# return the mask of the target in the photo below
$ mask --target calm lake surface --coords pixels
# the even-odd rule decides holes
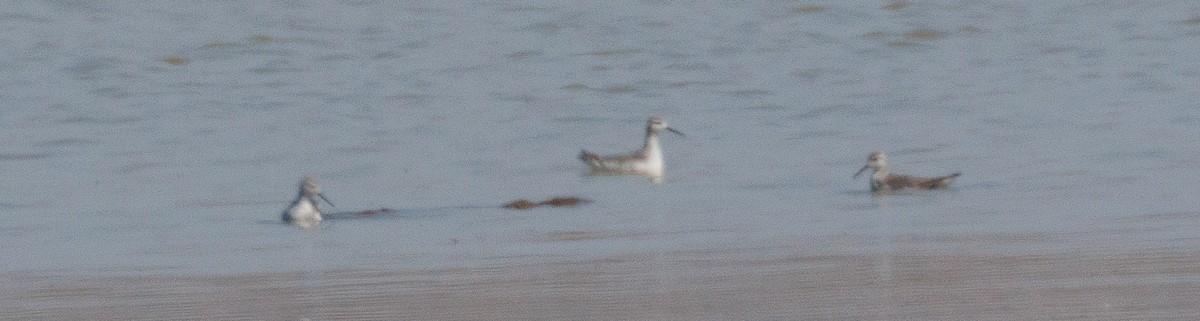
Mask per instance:
[[[26,1],[0,6],[0,265],[0,319],[100,320],[167,319],[597,320],[1200,319],[1200,35],[1200,3],[1189,1],[981,1],[523,2],[260,1],[142,2]],[[660,115],[688,137],[663,136],[668,173],[660,185],[638,177],[585,176],[579,149],[615,154],[638,148],[647,116]],[[893,171],[927,176],[963,172],[951,190],[874,197],[865,178],[849,178],[875,149],[888,150]],[[391,208],[396,213],[324,222],[310,231],[277,222],[303,175],[317,176],[339,212]],[[594,200],[583,207],[509,211],[498,206],[518,198],[541,199],[566,195]]]

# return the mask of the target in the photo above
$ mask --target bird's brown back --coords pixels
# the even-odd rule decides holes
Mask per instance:
[[[916,177],[895,174],[889,175],[885,180],[885,184],[892,189],[902,189],[909,188],[930,189],[943,188],[947,187],[952,183],[954,178],[958,177],[962,173],[955,173],[945,176],[932,178]]]

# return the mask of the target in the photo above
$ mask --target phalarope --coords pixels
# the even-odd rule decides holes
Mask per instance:
[[[644,175],[654,178],[663,176],[664,163],[663,154],[659,142],[658,133],[664,130],[683,136],[683,133],[672,128],[660,117],[653,116],[648,119],[646,127],[645,143],[643,147],[631,153],[622,155],[603,156],[583,150],[579,157],[589,168],[592,173],[613,174]]]
[[[853,175],[855,179],[862,173],[869,168],[873,170],[870,183],[871,191],[875,193],[886,193],[892,191],[912,188],[915,189],[928,189],[947,188],[960,173],[958,172],[945,176],[930,178],[908,176],[890,173],[888,169],[887,156],[883,151],[874,151],[869,155],[867,164],[863,166],[860,170]]]
[[[332,206],[334,205],[321,193],[320,188],[315,178],[309,176],[305,176],[300,183],[298,192],[296,198],[282,214],[282,220],[300,225],[311,225],[322,220],[319,204],[315,198],[319,197]]]

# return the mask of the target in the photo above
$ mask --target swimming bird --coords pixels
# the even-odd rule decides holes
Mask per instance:
[[[660,117],[653,116],[648,119],[646,127],[645,142],[643,147],[629,154],[604,156],[583,150],[579,157],[589,168],[592,173],[607,174],[645,175],[653,178],[662,177],[664,166],[663,154],[659,142],[658,134],[665,130],[686,137],[683,133],[672,128]]]
[[[949,186],[957,176],[961,176],[958,172],[945,176],[931,178],[917,177],[903,175],[890,173],[888,169],[887,156],[883,151],[874,151],[869,155],[867,164],[863,166],[860,170],[853,175],[855,179],[862,173],[869,168],[873,170],[870,183],[871,191],[875,193],[885,193],[896,190],[911,189],[930,189],[945,188]]]
[[[300,183],[298,192],[296,198],[282,214],[282,220],[304,226],[310,226],[322,220],[319,204],[315,198],[319,197],[332,206],[334,205],[321,193],[320,188],[315,178],[309,176],[305,176]]]

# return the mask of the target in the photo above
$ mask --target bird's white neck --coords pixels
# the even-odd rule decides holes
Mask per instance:
[[[661,173],[662,169],[664,166],[663,155],[659,141],[658,134],[654,132],[648,131],[643,149],[643,152],[646,159],[649,171],[655,173]]]
[[[886,166],[881,166],[874,168],[873,167],[873,171],[872,178],[879,180],[881,180],[887,177],[889,173],[888,167],[885,165]]]

